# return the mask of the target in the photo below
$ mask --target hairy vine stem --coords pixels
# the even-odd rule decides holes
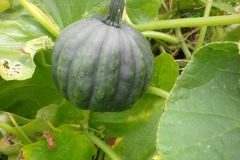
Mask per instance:
[[[182,34],[181,29],[182,28],[177,28],[176,30],[176,34],[180,40],[180,44],[181,48],[182,49],[184,54],[187,60],[188,59],[189,60],[190,59],[192,55],[188,48],[188,47]]]
[[[208,26],[227,25],[240,23],[240,14],[236,14],[234,15],[216,16],[208,17],[190,18],[173,19],[169,20],[155,21],[143,24],[139,24],[139,25],[132,24],[133,27],[138,30],[143,32],[144,31],[156,30],[160,29],[179,28],[188,27],[207,26]]]
[[[20,133],[27,143],[30,143],[28,144],[32,143],[32,141],[21,128],[17,123],[11,114],[9,113],[8,115],[10,119],[18,131]]]
[[[24,140],[26,139],[24,139],[23,138],[22,135],[17,131],[19,130],[15,130],[17,129],[13,127],[6,123],[2,122],[0,122],[0,128],[1,128],[7,131],[7,132],[12,134],[20,139],[22,139],[24,143],[28,144],[26,143],[28,142]]]
[[[166,91],[159,88],[153,87],[151,85],[147,91],[147,93],[149,93],[163,98],[167,99],[169,97],[169,93]]]
[[[115,153],[111,147],[110,147],[104,142],[96,136],[93,134],[89,133],[88,128],[88,124],[89,123],[85,122],[83,124],[83,134],[87,136],[91,141],[103,151],[113,160],[121,160],[121,158]]]
[[[194,52],[202,46],[203,44],[207,29],[207,26],[203,26],[202,28],[201,26],[200,34],[198,40],[198,41],[195,47]],[[207,6],[206,6],[204,14],[204,17],[209,17],[210,12],[213,2],[213,0],[208,0]]]
[[[147,32],[142,32],[142,33],[145,37],[154,38],[160,39],[165,41],[168,42],[175,44],[178,44],[179,42],[179,40],[175,37],[168,34],[155,31],[145,31]]]

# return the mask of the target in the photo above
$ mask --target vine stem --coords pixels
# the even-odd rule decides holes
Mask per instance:
[[[57,28],[47,16],[36,6],[29,1],[27,0],[19,0],[19,1],[25,9],[29,11],[32,16],[37,19],[39,23],[40,23],[52,34],[53,34],[56,38],[60,31]]]
[[[147,31],[160,29],[179,28],[188,27],[207,26],[208,26],[227,25],[240,23],[240,14],[236,14],[234,15],[217,16],[209,17],[190,18],[173,19],[169,20],[167,20],[155,21],[143,24],[139,24],[139,25],[132,24],[133,27],[138,30],[144,32],[142,31]]]
[[[147,91],[147,93],[149,93],[163,98],[167,99],[169,97],[169,93],[166,91],[159,88],[153,87],[151,85]]]
[[[83,133],[95,144],[101,149],[113,160],[121,160],[121,159],[109,146],[96,136],[92,134],[91,134],[88,132]]]
[[[11,121],[14,125],[18,131],[26,141],[26,142],[30,144],[31,142],[32,144],[32,141],[20,127],[17,123],[13,117],[9,112],[8,115]]]
[[[180,28],[177,28],[176,31],[176,35],[177,35],[180,40],[181,38],[180,43],[180,45],[183,52],[187,60],[188,58],[188,61],[191,57],[191,52],[190,52],[186,43],[183,36]]]
[[[168,34],[163,33],[155,31],[144,31],[146,32],[142,32],[142,33],[145,37],[154,38],[160,39],[165,41],[168,42],[175,44],[178,44],[179,42],[177,38]]]
[[[85,124],[84,122],[82,126],[83,128],[83,134],[85,135],[96,145],[110,157],[108,158],[111,158],[113,160],[121,160],[121,159],[113,150],[113,149],[100,139],[96,136],[95,135],[88,132],[88,125],[86,121]]]
[[[50,121],[46,119],[46,122],[50,128],[54,131],[59,132],[63,131],[62,130],[55,127],[53,125]]]
[[[12,134],[20,139],[21,139],[26,143],[28,143],[24,140],[26,139],[23,139],[22,135],[17,131],[19,130],[17,130],[11,126],[6,123],[2,122],[0,122],[0,128],[2,128],[8,132]]]
[[[126,10],[126,8],[125,6],[122,18],[124,21],[130,25],[135,25],[133,23],[129,17]]]
[[[203,26],[202,28],[201,26],[200,34],[198,40],[198,41],[195,47],[194,52],[202,46],[204,41],[207,29],[207,26]],[[204,12],[204,17],[209,17],[210,12],[213,2],[213,0],[208,0],[208,2]]]

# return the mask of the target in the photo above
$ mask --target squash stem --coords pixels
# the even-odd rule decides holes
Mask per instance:
[[[166,99],[169,97],[169,93],[166,91],[159,88],[153,87],[151,85],[147,91],[147,93],[155,95]]]
[[[104,19],[104,23],[108,25],[113,26],[119,28],[121,27],[122,17],[124,10],[124,8],[126,0],[111,0],[111,2],[108,13],[107,17]]]

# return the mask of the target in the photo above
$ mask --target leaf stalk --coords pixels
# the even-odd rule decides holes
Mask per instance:
[[[195,47],[194,52],[202,46],[204,41],[207,29],[207,26],[202,26],[200,31],[200,35],[199,36],[198,41]],[[213,2],[213,0],[208,0],[208,2],[204,12],[204,17],[209,17],[209,16]]]

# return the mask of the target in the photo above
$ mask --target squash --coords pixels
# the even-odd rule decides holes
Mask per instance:
[[[78,21],[64,28],[56,40],[52,57],[52,69],[53,79],[57,87],[65,98],[74,105],[82,109],[86,109],[99,112],[114,112],[123,111],[130,108],[148,88],[152,78],[154,67],[154,61],[150,46],[148,42],[141,33],[125,23],[121,19],[125,3],[125,0],[112,0],[111,3],[108,15],[106,17],[100,16],[96,16]]]

